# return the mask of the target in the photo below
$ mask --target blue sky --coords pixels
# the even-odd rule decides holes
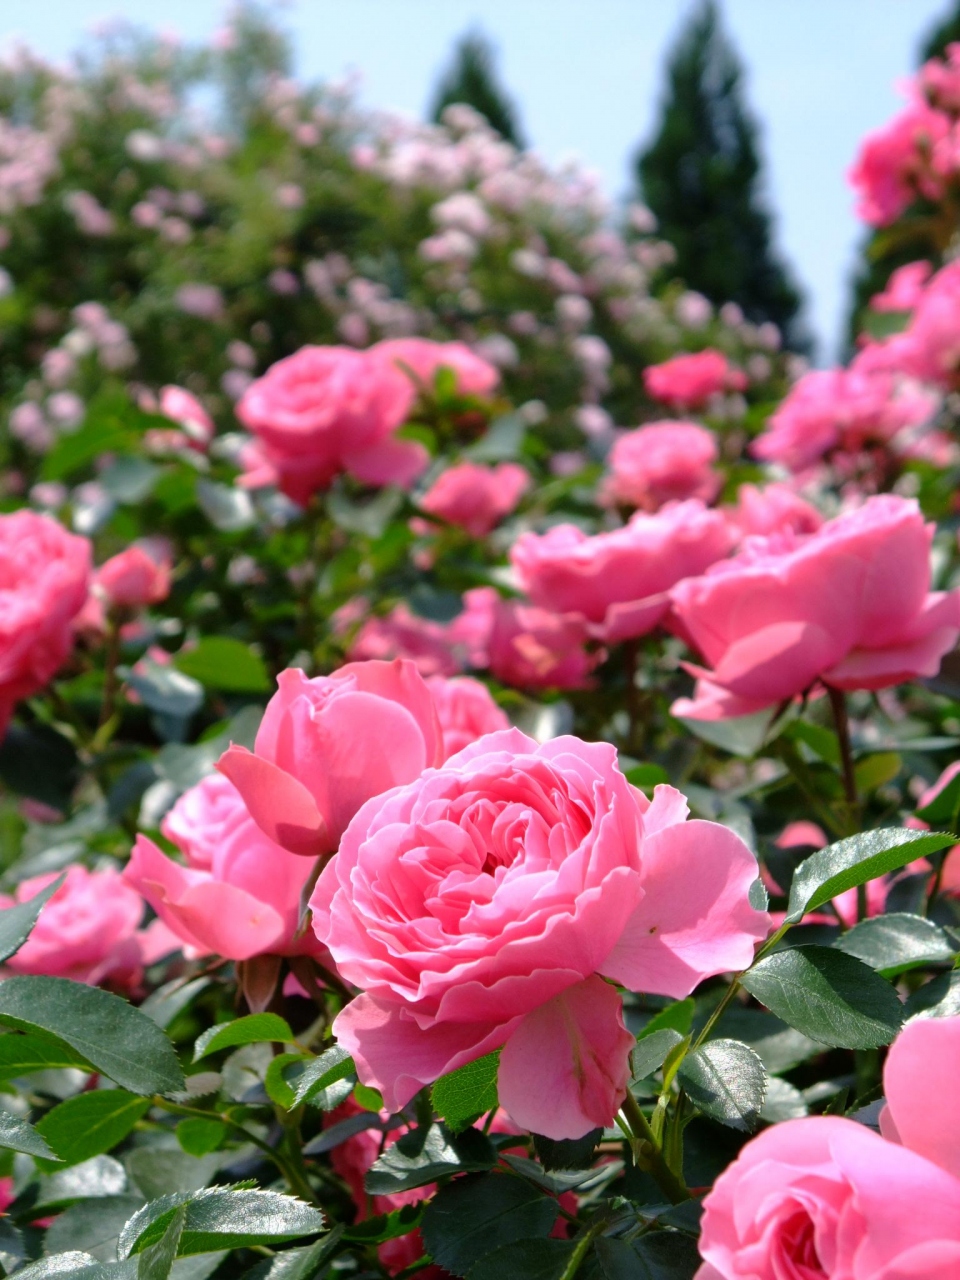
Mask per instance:
[[[273,7],[295,38],[298,74],[308,78],[335,78],[352,69],[361,73],[361,98],[367,104],[421,115],[454,39],[469,27],[481,27],[499,46],[501,76],[517,101],[527,138],[552,161],[574,154],[599,173],[605,189],[614,197],[627,190],[629,158],[654,126],[666,51],[691,0],[289,0]],[[912,70],[919,41],[951,0],[723,0],[726,23],[748,68],[747,96],[762,125],[770,202],[778,215],[779,241],[809,297],[809,319],[821,340],[821,359],[829,357],[839,337],[860,230],[844,176],[863,134],[881,125],[898,107],[895,83]],[[177,32],[188,40],[208,36],[220,23],[225,7],[215,0],[59,0],[5,0],[0,9],[0,38],[18,37],[49,58],[64,59],[96,20],[116,15]]]

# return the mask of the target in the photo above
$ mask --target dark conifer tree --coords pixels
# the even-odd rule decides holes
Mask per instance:
[[[744,102],[742,66],[722,27],[714,0],[701,0],[674,46],[667,68],[668,85],[656,138],[636,159],[636,175],[642,199],[658,218],[660,234],[674,245],[677,253],[676,271],[686,284],[718,304],[734,300],[754,322],[772,321],[781,328],[787,346],[803,350],[809,343],[800,321],[801,294],[775,248],[771,216],[765,204],[756,126]]]
[[[478,111],[503,138],[521,148],[524,144],[515,106],[498,82],[495,64],[495,50],[481,32],[468,32],[457,44],[450,64],[437,85],[429,115],[434,122],[439,121],[445,107],[455,103],[464,103]]]

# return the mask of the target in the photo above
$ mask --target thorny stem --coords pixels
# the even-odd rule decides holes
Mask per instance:
[[[559,1279],[560,1280],[573,1280],[592,1242],[608,1225],[606,1220],[602,1217],[593,1224],[582,1237],[578,1238],[573,1252]]]
[[[628,1088],[620,1113],[630,1136],[634,1157],[640,1167],[647,1168],[671,1203],[680,1203],[689,1199],[690,1195],[682,1180],[667,1165],[660,1147],[646,1117]]]

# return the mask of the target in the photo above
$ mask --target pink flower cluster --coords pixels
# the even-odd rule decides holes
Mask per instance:
[[[912,1019],[891,1047],[882,1073],[886,1105],[880,1116],[880,1135],[852,1120],[836,1117],[812,1117],[776,1124],[751,1141],[718,1180],[705,1201],[700,1250],[704,1261],[696,1280],[782,1280],[786,1277],[847,1277],[851,1280],[915,1280],[960,1276],[960,1017]]]
[[[858,215],[873,226],[885,226],[895,221],[918,199],[941,202],[960,171],[960,45],[948,45],[945,58],[929,60],[908,88],[908,103],[892,121],[866,138],[848,178],[858,194]]]
[[[714,469],[720,455],[716,438],[711,431],[693,422],[665,421],[648,424],[621,435],[615,441],[608,458],[609,474],[602,490],[602,499],[608,503],[654,511],[669,502],[695,498],[708,503],[715,498],[722,484],[722,476]]]

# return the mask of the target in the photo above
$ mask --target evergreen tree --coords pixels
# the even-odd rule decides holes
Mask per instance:
[[[445,108],[451,104],[460,103],[469,105],[486,118],[488,122],[503,138],[520,148],[524,146],[515,106],[498,83],[495,66],[495,50],[481,32],[469,32],[458,42],[450,66],[442,76],[436,88],[430,118],[438,123]]]
[[[921,64],[935,57],[942,57],[948,44],[960,41],[960,4],[955,3],[952,12],[941,20],[928,34],[920,48],[919,55],[919,60]]]
[[[773,321],[780,327],[787,345],[799,350],[809,346],[800,321],[801,295],[774,247],[772,221],[763,199],[756,127],[744,103],[741,63],[722,29],[714,0],[702,0],[672,51],[667,69],[668,83],[659,129],[654,142],[637,157],[636,172],[643,200],[658,218],[660,234],[674,245],[677,253],[677,273],[687,285],[719,304],[734,300],[753,322]]]

